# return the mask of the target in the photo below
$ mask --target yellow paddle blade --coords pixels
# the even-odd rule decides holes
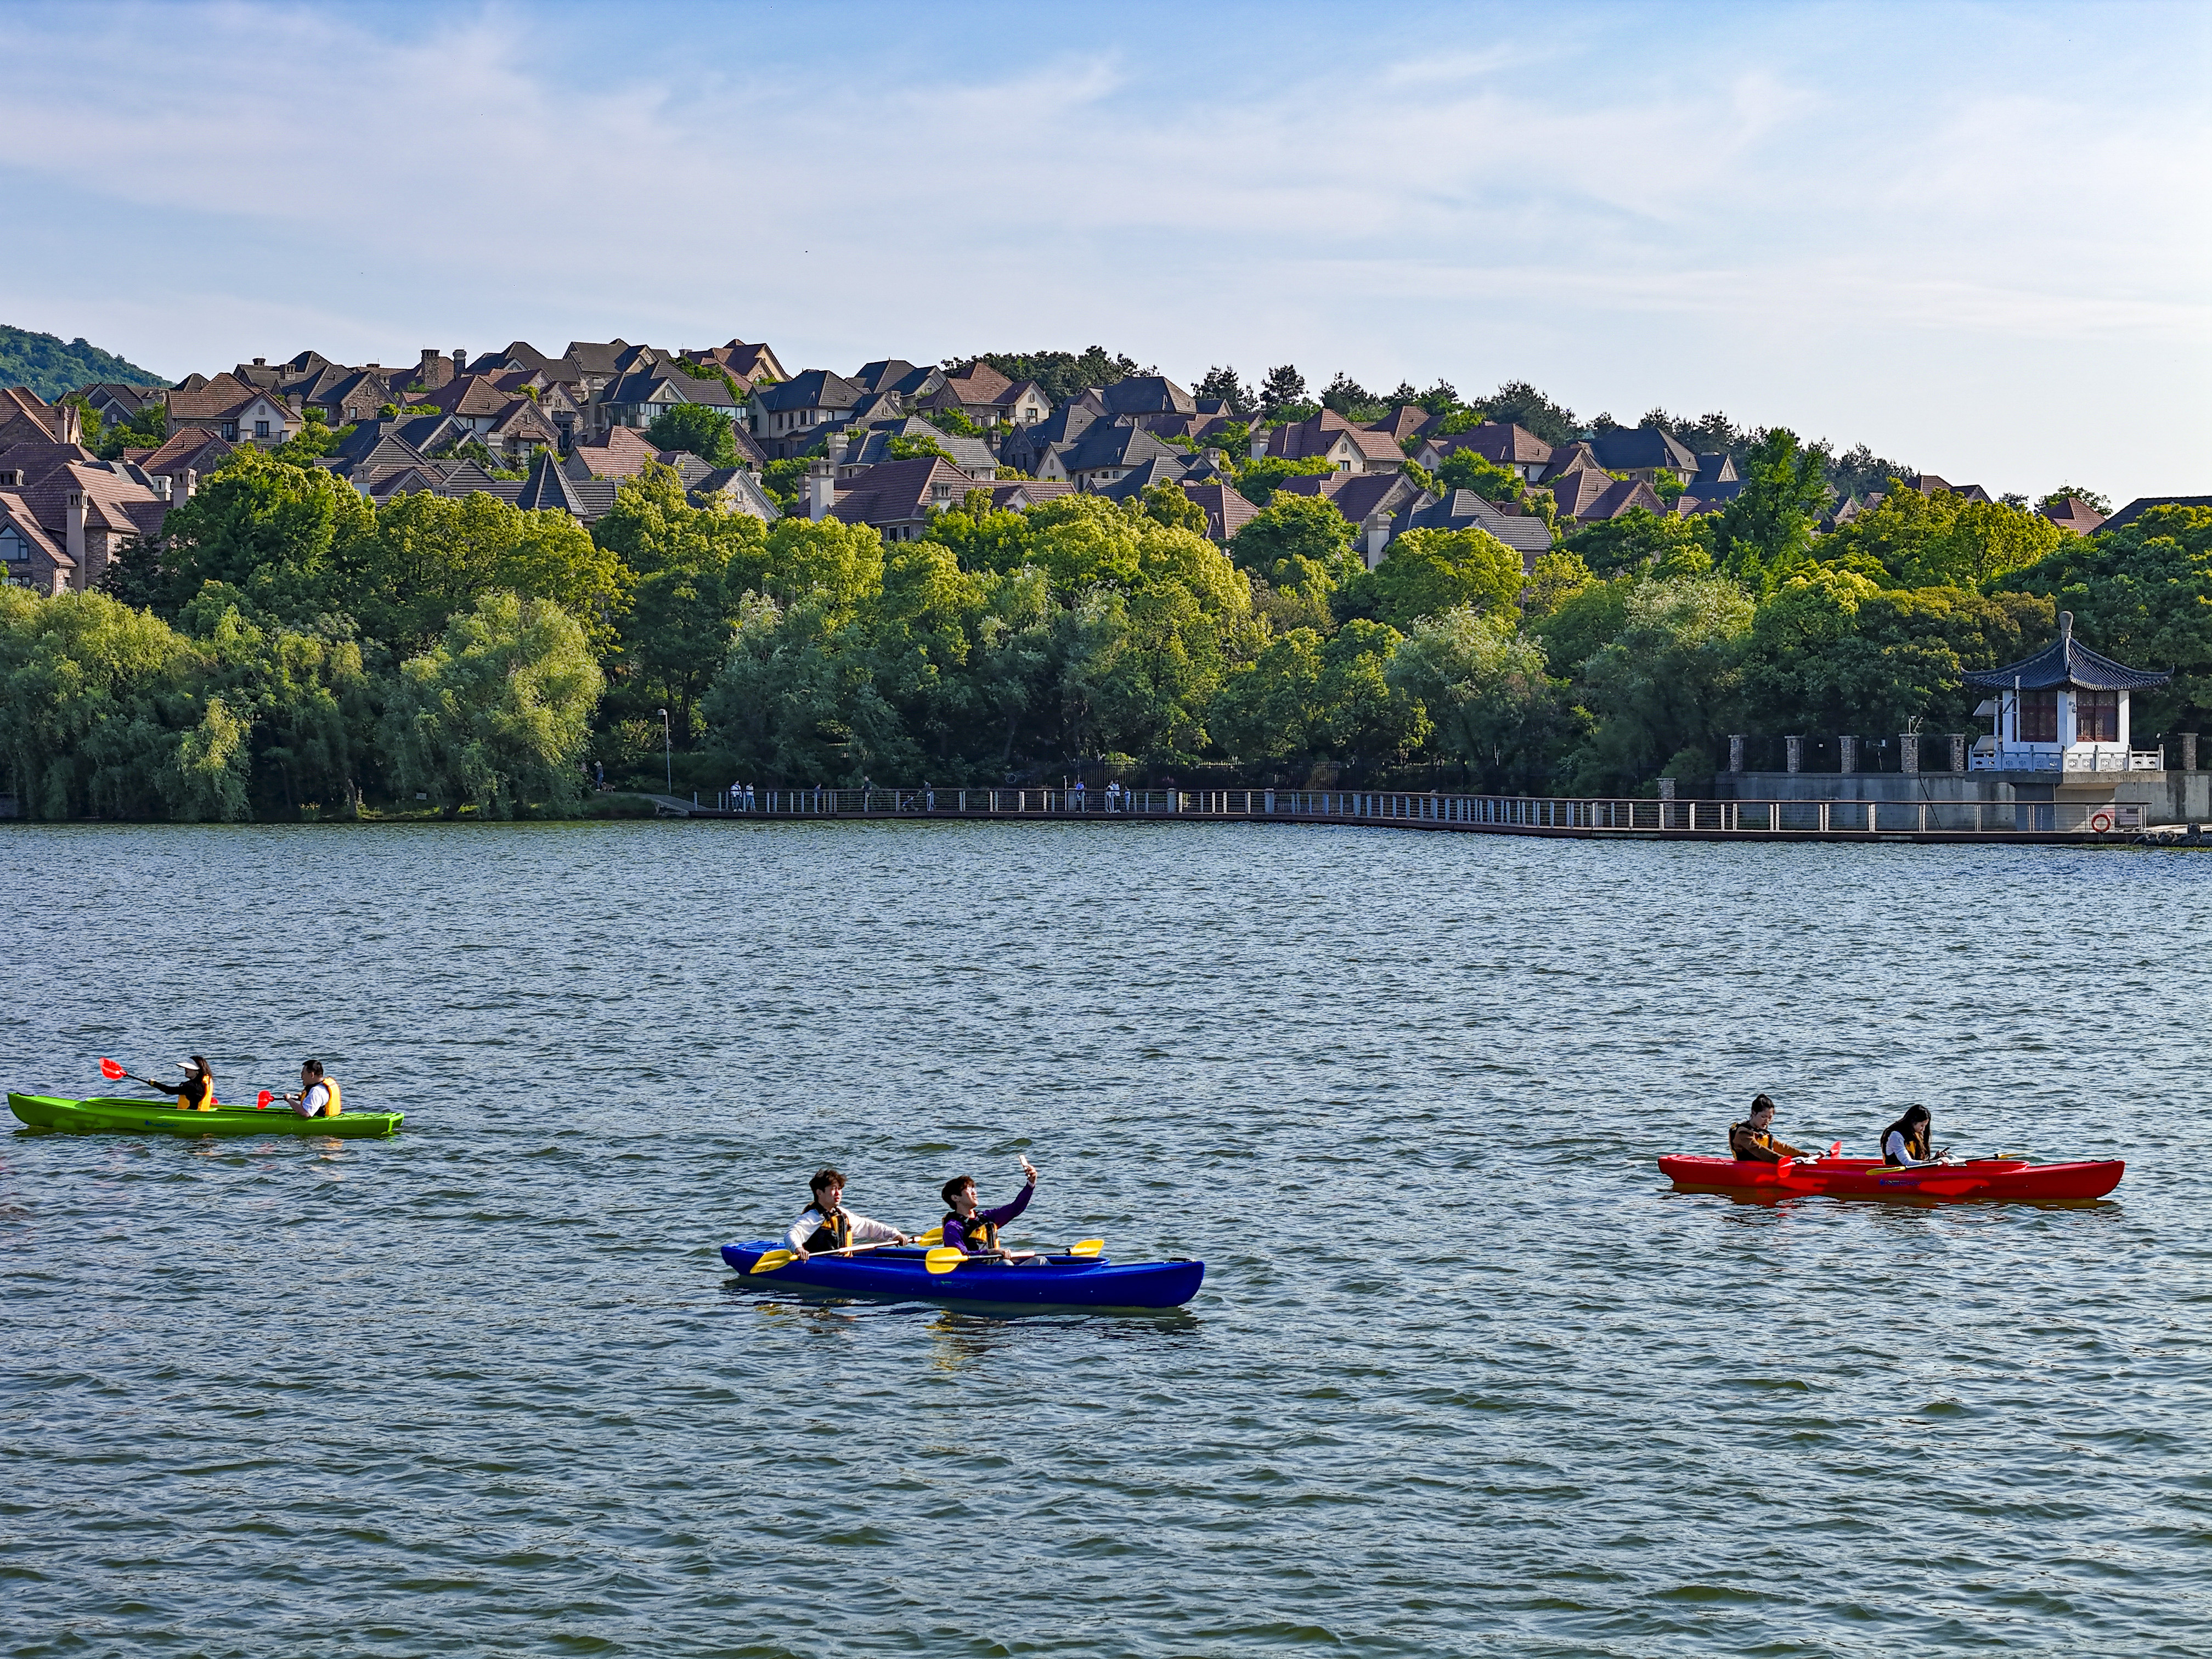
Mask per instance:
[[[951,1272],[969,1258],[964,1251],[949,1247],[940,1247],[929,1249],[925,1257],[926,1268],[932,1275],[940,1275]]]
[[[1102,1253],[1104,1243],[1100,1237],[1079,1241],[1068,1248],[1066,1255],[1078,1257],[1096,1257]]]
[[[763,1253],[749,1270],[749,1274],[757,1274],[775,1270],[796,1259],[793,1252],[787,1249],[778,1249]]]
[[[942,1225],[919,1235],[915,1241],[916,1244],[927,1247],[941,1245],[943,1241]]]

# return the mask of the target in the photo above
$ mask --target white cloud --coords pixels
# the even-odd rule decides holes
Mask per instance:
[[[1593,407],[1698,403],[1884,444],[1932,400],[1910,381],[1917,351],[1993,402],[1959,415],[2008,459],[2017,482],[2104,465],[2117,490],[2178,486],[2210,433],[2194,385],[2210,349],[2203,104],[2151,73],[2081,73],[2084,47],[1989,32],[1984,14],[1928,10],[1911,58],[1851,14],[1556,9],[1525,40],[1516,11],[1434,14],[1418,27],[1332,35],[1341,13],[1269,9],[1269,31],[1131,27],[1091,46],[1036,14],[841,13],[839,34],[798,50],[748,11],[635,16],[632,40],[689,29],[664,58],[606,54],[605,12],[369,13],[231,4],[92,13],[15,15],[0,196],[58,250],[151,228],[142,252],[43,277],[19,261],[0,280],[15,321],[78,333],[177,372],[310,344],[345,356],[411,358],[416,345],[612,336],[684,343],[769,333],[787,358],[836,363],[997,345],[1108,343],[1189,374],[1212,361],[1326,362],[1370,379],[1524,374]],[[2100,456],[2060,455],[2033,410],[2047,392],[2078,399],[2108,352],[2125,352],[2137,422]],[[1945,471],[1946,434],[1927,433],[1926,463]]]

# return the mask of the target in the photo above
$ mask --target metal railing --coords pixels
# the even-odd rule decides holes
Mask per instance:
[[[2030,750],[2013,749],[1979,752],[1972,757],[1971,768],[1976,771],[2006,771],[2100,774],[2160,770],[2164,769],[2163,750],[2142,751],[2081,747],[2063,750]]]
[[[1635,798],[1559,798],[1357,790],[990,788],[763,789],[722,809],[741,817],[963,817],[1300,821],[1594,837],[1611,835],[1778,838],[1802,836],[2100,835],[2144,828],[2140,805],[1974,801],[1667,800]]]

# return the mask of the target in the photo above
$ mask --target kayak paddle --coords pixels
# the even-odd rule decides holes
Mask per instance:
[[[963,1262],[972,1260],[1000,1260],[1006,1254],[1002,1251],[983,1253],[972,1256],[966,1252],[949,1246],[930,1249],[924,1259],[927,1268],[932,1275],[940,1275],[951,1272]],[[1081,1240],[1064,1250],[1054,1253],[1094,1258],[1103,1249],[1103,1239]]]
[[[756,1274],[774,1271],[799,1259],[795,1251],[787,1249],[765,1251],[749,1270],[749,1273]],[[897,1241],[881,1241],[841,1250],[835,1248],[809,1253],[810,1256],[843,1256],[894,1247]]]
[[[145,1086],[159,1089],[162,1086],[129,1073],[119,1064],[108,1058],[102,1057],[98,1064],[103,1079],[109,1081],[128,1080],[139,1082]]]

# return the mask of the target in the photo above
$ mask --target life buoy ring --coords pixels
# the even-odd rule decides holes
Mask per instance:
[[[2094,833],[2101,834],[2110,831],[2113,828],[2114,819],[2111,812],[2100,810],[2092,815],[2089,820],[2089,828]]]

